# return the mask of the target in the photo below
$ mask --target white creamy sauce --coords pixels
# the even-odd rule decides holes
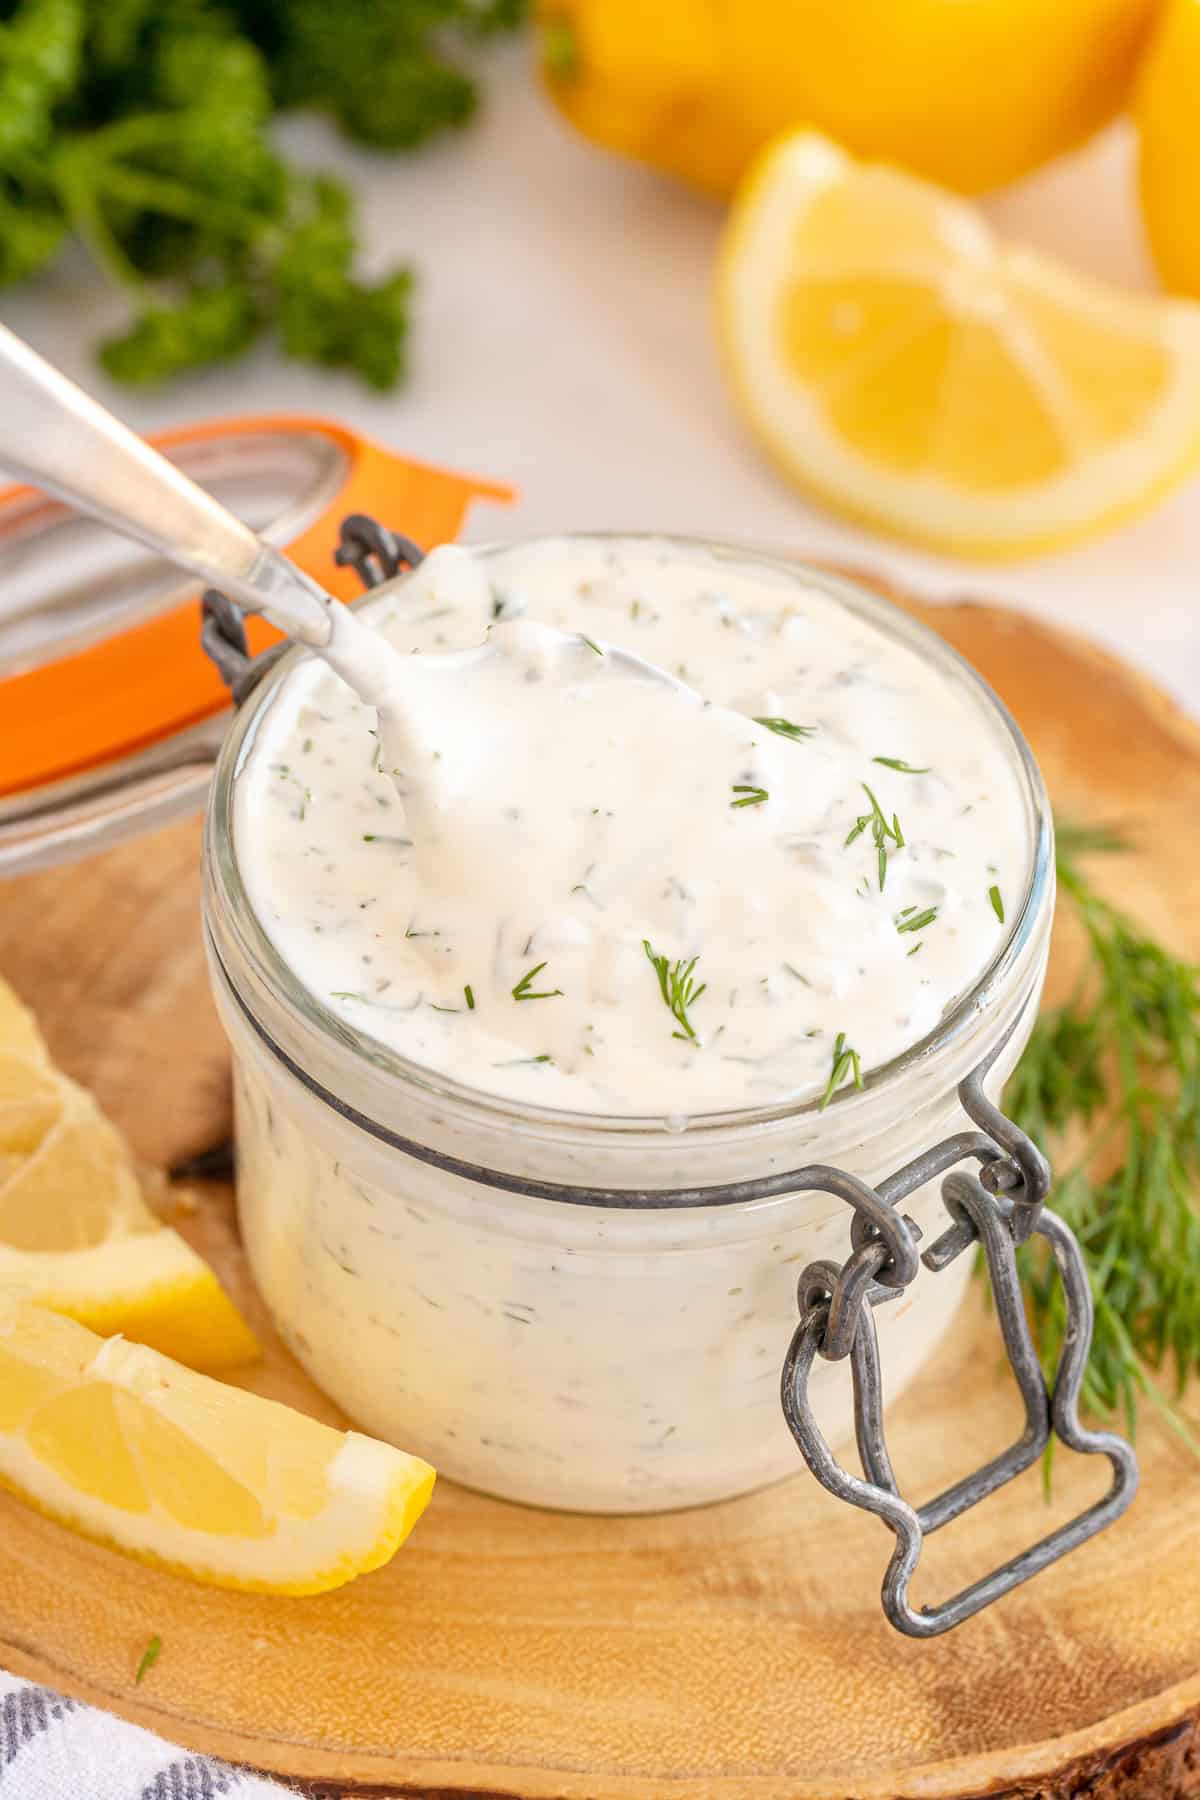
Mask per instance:
[[[237,852],[252,905],[282,955],[311,993],[350,1025],[426,1068],[493,1094],[584,1112],[677,1118],[833,1093],[925,1036],[993,958],[1026,891],[1030,854],[1025,810],[1011,750],[970,691],[831,597],[783,571],[654,540],[559,539],[476,558],[451,546],[434,552],[402,588],[360,612],[404,654],[404,706],[377,715],[315,659],[298,666],[260,721],[235,799]],[[624,669],[607,647],[629,650],[684,682],[703,699]],[[467,650],[489,641],[451,674],[407,653]]]

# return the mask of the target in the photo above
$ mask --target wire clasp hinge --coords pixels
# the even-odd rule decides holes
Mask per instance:
[[[980,1131],[956,1134],[868,1190],[875,1207],[863,1209],[839,1182],[837,1190],[853,1204],[852,1254],[843,1265],[814,1261],[799,1278],[798,1299],[801,1317],[785,1360],[780,1390],[785,1417],[810,1470],[832,1495],[881,1518],[897,1539],[881,1588],[884,1612],[895,1628],[912,1637],[933,1637],[959,1624],[1104,1529],[1128,1508],[1138,1488],[1138,1465],[1131,1446],[1114,1433],[1087,1429],[1079,1420],[1078,1401],[1091,1344],[1094,1305],[1079,1242],[1064,1221],[1044,1205],[1051,1181],[1049,1166],[1032,1141],[988,1100],[982,1085],[1002,1045],[959,1086],[960,1102]],[[903,1291],[915,1273],[919,1230],[911,1219],[892,1213],[886,1234],[875,1223],[879,1203],[889,1208],[944,1172],[941,1195],[953,1222],[919,1258],[930,1271],[941,1271],[977,1242],[982,1245],[1005,1350],[1025,1406],[1025,1427],[1016,1442],[919,1509],[899,1494],[886,1445],[878,1342],[872,1308]],[[916,1610],[907,1594],[925,1539],[1033,1465],[1054,1436],[1079,1454],[1107,1456],[1114,1474],[1106,1495],[1081,1514],[938,1606]],[[1030,1333],[1016,1261],[1017,1246],[1035,1234],[1047,1240],[1062,1286],[1067,1316],[1054,1381],[1048,1386]],[[815,1357],[852,1361],[855,1436],[864,1477],[853,1476],[836,1461],[816,1422],[807,1390]],[[953,1167],[970,1157],[982,1165],[978,1176]]]
[[[253,656],[250,652],[242,610],[217,589],[209,589],[202,596],[201,645],[234,699],[235,706],[240,706],[289,647],[286,641]],[[409,538],[392,532],[364,514],[351,514],[343,520],[333,561],[340,567],[352,567],[368,592],[403,571],[417,567],[425,553]]]

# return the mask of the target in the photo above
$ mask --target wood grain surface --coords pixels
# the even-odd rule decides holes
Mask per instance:
[[[1200,1467],[1148,1422],[1142,1434],[1143,1490],[1132,1512],[1112,1531],[960,1630],[928,1644],[901,1639],[882,1621],[877,1594],[891,1540],[875,1521],[838,1506],[805,1475],[740,1501],[662,1517],[615,1520],[533,1512],[443,1484],[412,1542],[389,1569],[318,1600],[281,1600],[208,1591],[86,1543],[0,1496],[0,1664],[102,1704],[188,1745],[340,1791],[515,1800],[932,1800],[987,1795],[1059,1800],[1078,1795],[1174,1800],[1200,1792]],[[0,967],[36,1008],[62,1065],[93,1087],[144,1158],[162,1162],[215,1141],[229,1128],[228,1060],[207,995],[198,928],[198,826],[190,823],[88,862],[19,879],[0,891]],[[1173,944],[1200,957],[1200,734],[1161,694],[1097,651],[1000,609],[964,604],[920,610],[991,678],[1032,739],[1060,813],[1132,824],[1143,848],[1103,871],[1130,908]],[[940,1357],[888,1418],[900,1483],[918,1500],[993,1453],[1019,1420],[990,1321],[973,1301]],[[1096,1496],[1105,1472],[1060,1456],[1049,1507],[1035,1470],[931,1542],[915,1597],[931,1599],[967,1581]],[[246,1384],[334,1421],[339,1417],[272,1337],[239,1255],[230,1193],[210,1186],[180,1224],[219,1269],[270,1345]],[[144,1644],[159,1634],[163,1653],[141,1688],[132,1681]],[[1068,980],[1073,947],[1065,931],[1055,953],[1053,983]]]

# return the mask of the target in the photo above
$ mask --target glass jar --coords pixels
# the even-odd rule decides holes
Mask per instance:
[[[260,927],[245,895],[232,828],[234,791],[263,719],[300,651],[279,661],[243,707],[219,760],[207,817],[204,921],[214,992],[233,1055],[240,1220],[251,1267],[282,1336],[316,1381],[363,1427],[429,1459],[448,1477],[509,1500],[577,1510],[626,1514],[692,1505],[736,1495],[794,1472],[800,1461],[779,1405],[780,1367],[796,1322],[796,1278],[816,1258],[846,1259],[851,1212],[826,1191],[744,1198],[736,1184],[814,1164],[834,1165],[872,1184],[967,1124],[957,1085],[1001,1046],[985,1086],[997,1096],[1031,1030],[1045,969],[1054,897],[1051,826],[1039,770],[1013,719],[979,677],[942,640],[876,595],[811,568],[706,545],[713,552],[793,572],[913,649],[965,690],[1012,762],[1027,813],[1029,856],[1024,894],[995,959],[928,1037],[820,1109],[817,1101],[681,1119],[595,1117],[500,1100],[418,1066],[350,1028],[304,988]],[[888,1402],[914,1378],[951,1324],[970,1277],[970,1256],[928,1273],[876,1315]],[[849,1362],[818,1362],[811,1398],[819,1428],[835,1446],[852,1433]],[[934,1180],[904,1202],[927,1242],[948,1222]],[[374,591],[362,610],[402,593],[404,576]]]

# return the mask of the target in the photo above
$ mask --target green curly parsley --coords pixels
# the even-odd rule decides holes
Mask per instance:
[[[239,355],[271,327],[288,356],[352,372],[374,388],[392,388],[403,376],[412,276],[402,269],[367,283],[355,273],[358,246],[353,199],[342,183],[294,169],[274,147],[269,128],[277,110],[298,106],[329,113],[348,136],[386,150],[412,149],[438,131],[464,123],[476,105],[476,86],[447,50],[518,23],[518,0],[200,0],[0,0],[0,285],[28,279],[47,267],[74,236],[129,303],[130,323],[99,349],[107,372],[125,383],[147,385]]]

